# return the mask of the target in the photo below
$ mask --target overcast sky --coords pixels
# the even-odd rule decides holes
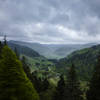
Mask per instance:
[[[9,37],[7,38],[12,40],[27,41],[32,42],[47,43],[58,43],[62,44],[71,43],[87,43],[100,42],[100,0],[0,0],[0,35],[5,34]]]

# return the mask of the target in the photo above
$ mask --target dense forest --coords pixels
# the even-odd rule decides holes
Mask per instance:
[[[66,57],[62,59],[60,59],[56,66],[57,66],[57,69],[59,72],[66,73],[66,69],[67,71],[73,62],[76,66],[76,69],[80,79],[83,80],[87,80],[87,81],[91,78],[94,71],[95,66],[97,62],[97,59],[100,54],[100,45],[94,45],[96,46],[92,46],[92,47],[79,50],[75,51]]]
[[[0,42],[0,100],[100,100],[100,94],[99,96],[100,90],[100,58],[99,51],[100,46],[94,46],[91,48],[83,49],[79,51],[74,52],[66,58],[58,60],[53,59],[53,60],[48,59],[42,56],[32,49],[31,49],[27,47],[7,43],[6,38],[5,40]]]

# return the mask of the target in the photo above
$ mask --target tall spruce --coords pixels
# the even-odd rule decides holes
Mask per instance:
[[[22,61],[24,71],[29,79],[31,80],[31,75],[32,77],[30,69],[27,63],[27,60],[25,56],[23,56],[21,61]]]
[[[1,40],[0,42],[0,60],[1,58],[2,50],[3,46]]]
[[[7,47],[9,46],[4,46],[3,50],[2,51],[2,59],[0,61],[0,100],[39,100],[39,99],[38,95],[29,79],[27,77],[22,67],[22,64],[21,63],[17,58],[14,52],[9,48]]]
[[[15,47],[14,51],[18,59],[20,59],[20,56],[18,51],[16,47]]]
[[[33,84],[38,93],[41,93],[39,92],[43,91],[43,83],[41,79],[36,76],[38,75],[34,74],[36,72],[32,72],[31,74],[31,71],[28,65],[27,60],[25,56],[23,56],[21,60],[23,65],[24,71],[25,72],[27,76]]]
[[[33,82],[36,89],[39,94],[42,92],[43,92],[43,82],[41,78],[40,78],[35,74],[34,73],[36,72],[33,72],[32,75],[32,84]]]
[[[65,83],[63,75],[61,75],[60,78],[59,82],[58,80],[58,85],[57,85],[55,94],[54,95],[54,100],[64,100],[65,96],[64,95],[65,87]]]
[[[36,72],[33,72],[31,73],[30,69],[27,63],[27,60],[25,56],[23,56],[21,61],[22,61],[23,66],[24,70],[24,71],[29,79],[30,79],[38,93],[40,93],[41,92],[46,90],[44,89],[48,87],[48,84],[46,84],[47,82],[47,80],[43,81],[39,78],[38,79],[37,74],[34,73]]]
[[[82,95],[82,91],[80,89],[80,84],[78,80],[77,75],[76,73],[74,64],[72,64],[72,65],[67,76],[67,81],[65,93],[65,99],[63,100],[83,100]]]
[[[47,77],[43,80],[42,87],[42,91],[47,91],[45,90],[49,89],[49,85],[50,85]]]
[[[7,39],[6,41],[7,36],[5,34],[4,39],[4,45],[7,45]]]
[[[100,100],[100,57],[99,55],[98,60],[96,67],[95,67],[93,76],[90,82],[90,87],[88,91],[87,92],[87,100]]]

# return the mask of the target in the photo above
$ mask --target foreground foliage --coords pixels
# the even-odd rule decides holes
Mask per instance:
[[[21,62],[18,60],[15,54],[12,50],[7,47],[9,46],[4,46],[3,50],[2,51],[2,56],[1,54],[2,58],[0,60],[0,100],[39,100],[38,94],[36,92],[32,84],[25,74],[23,69],[22,66]]]

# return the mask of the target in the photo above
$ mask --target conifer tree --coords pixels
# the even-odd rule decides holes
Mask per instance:
[[[0,42],[0,60],[1,58],[2,50],[3,46],[1,40]]]
[[[65,83],[63,75],[62,76],[61,74],[60,79],[57,86],[56,91],[54,95],[54,100],[64,100],[65,95],[64,97],[65,85]]]
[[[6,38],[7,36],[5,34],[4,39],[4,45],[7,45],[7,41]]]
[[[46,78],[44,79],[42,85],[43,83],[42,87],[42,91],[46,91],[49,87],[50,84],[49,83],[48,79]]]
[[[3,50],[2,51],[2,59],[0,61],[0,100],[39,100],[38,94],[37,93],[34,88],[32,84],[29,80],[24,72],[24,70],[23,70],[21,62],[18,60],[14,52],[9,48],[7,47],[9,46],[4,46]]]
[[[21,61],[22,61],[23,66],[24,70],[24,72],[25,72],[27,76],[33,84],[38,93],[42,92],[43,90],[44,92],[44,87],[45,89],[48,85],[45,83],[48,81],[43,81],[39,78],[37,76],[35,73],[36,72],[33,72],[31,73],[30,69],[27,63],[27,60],[25,56],[23,56]]]
[[[15,50],[14,51],[18,59],[20,58],[20,56],[16,47],[15,46]]]
[[[24,70],[24,71],[29,79],[32,80],[30,79],[31,77],[31,72],[26,60],[27,60],[25,56],[23,56],[21,61],[22,61],[23,66]]]
[[[37,77],[38,76],[34,74],[34,71],[32,74],[32,84],[33,82],[36,89],[39,94],[42,92],[43,92],[43,80],[42,82],[41,78]]]
[[[82,91],[80,89],[80,85],[78,80],[77,77],[75,69],[75,65],[74,67],[73,63],[70,69],[67,77],[67,81],[65,93],[65,99],[63,100],[82,100],[83,99],[82,96]]]
[[[100,100],[100,55],[98,58],[98,62],[95,68],[93,76],[90,82],[90,87],[88,91],[87,92],[87,100]]]
[[[41,79],[36,76],[38,75],[34,74],[36,72],[33,72],[31,73],[30,69],[27,63],[27,60],[25,56],[23,56],[21,60],[23,65],[24,71],[25,72],[27,76],[33,84],[38,93],[41,93],[39,92],[43,91],[44,87],[43,89],[43,83]],[[45,82],[44,81],[44,83],[45,83]],[[46,87],[46,86],[45,85],[45,87]]]

